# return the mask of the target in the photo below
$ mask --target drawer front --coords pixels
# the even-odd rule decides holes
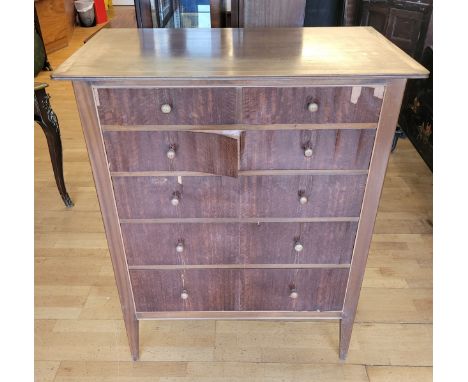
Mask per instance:
[[[167,265],[206,264],[231,264],[240,262],[239,249],[239,224],[234,223],[220,224],[202,224],[188,223],[184,224],[122,224],[121,226],[127,260],[129,265]]]
[[[295,169],[332,170],[338,169],[347,170],[355,170],[368,169],[374,143],[375,129],[345,129],[341,130],[301,130],[291,131],[283,130],[261,131],[246,131],[241,134],[240,170],[270,170],[274,169],[285,170]]]
[[[139,265],[200,265],[239,264],[350,264],[357,227],[356,222],[321,222],[319,223],[257,223],[195,224],[191,223],[181,224],[122,224],[122,233],[128,264],[132,266]],[[298,251],[298,244],[303,248]]]
[[[257,176],[241,177],[241,217],[247,218],[264,217],[281,217],[285,218],[302,217],[358,217],[360,213],[367,176],[363,175],[311,175],[309,176]],[[308,201],[303,204],[299,203],[302,195]]]
[[[348,269],[246,269],[242,274],[243,294],[241,298],[242,310],[251,311],[342,311],[348,276]],[[297,298],[291,298],[291,294],[294,290],[297,294]]]
[[[240,250],[244,263],[251,264],[350,264],[357,228],[357,222],[319,222],[315,223],[273,223],[241,224]]]
[[[139,176],[137,177],[113,177],[113,183],[118,213],[121,219],[186,218],[231,218],[238,217],[239,199],[237,178],[212,176],[208,177],[181,177],[182,184],[178,183],[178,177],[161,177]],[[174,198],[179,200],[177,205],[171,204]]]
[[[111,171],[116,172],[161,171],[193,171],[219,175],[236,176],[238,167],[237,146],[237,140],[219,134],[187,132],[162,132],[126,131],[122,132],[112,131],[105,131],[103,135]]]
[[[381,107],[382,99],[374,96],[374,88],[362,87],[359,94],[356,102],[352,102],[353,87],[319,87],[261,88],[242,88],[242,101],[243,123],[254,124],[290,124],[295,123],[300,124],[345,123],[374,123],[378,121]],[[318,108],[309,111],[309,104],[316,104]]]
[[[130,275],[135,302],[137,312],[158,311],[226,311],[239,310],[239,301],[238,294],[240,282],[239,271],[235,269],[191,269],[189,270],[131,270]],[[181,295],[185,289],[188,298],[183,299]]]
[[[131,270],[130,275],[137,312],[178,311],[333,311],[338,311],[342,309],[348,275],[348,269],[190,269],[186,270]],[[297,298],[290,297],[293,291],[297,293]],[[186,295],[182,298],[184,291]]]
[[[236,111],[237,97],[235,88],[98,88],[99,105],[97,109],[101,125],[168,125],[231,124],[236,122]],[[161,109],[164,105],[170,105],[170,111],[166,107],[165,114]]]
[[[249,176],[237,178],[223,177],[181,177],[183,184],[178,184],[178,177],[113,177],[113,184],[118,212],[121,219],[191,218],[239,218],[239,205],[241,218],[342,217],[359,217],[367,175],[311,175],[309,176]],[[306,197],[307,203],[300,204],[301,197]],[[179,200],[177,205],[171,204],[174,198]]]

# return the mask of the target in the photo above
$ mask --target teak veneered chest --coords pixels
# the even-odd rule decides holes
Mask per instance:
[[[369,27],[353,28],[228,29],[181,29],[103,30],[55,71],[53,78],[72,80],[92,167],[133,359],[138,359],[138,321],[144,319],[340,319],[340,358],[346,358],[381,190],[406,79],[428,76],[425,69]]]

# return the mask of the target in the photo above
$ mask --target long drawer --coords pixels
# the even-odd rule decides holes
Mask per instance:
[[[130,275],[137,312],[178,311],[337,311],[342,309],[349,269],[187,269],[185,270],[131,270]]]
[[[103,134],[109,166],[111,172],[178,171],[193,171],[219,175],[236,176],[238,169],[238,144],[237,139],[213,133],[182,131],[104,131]],[[241,133],[240,152],[240,170],[303,169],[336,170],[368,170],[375,137],[375,129],[328,129],[326,130],[297,130],[245,131]]]
[[[377,123],[382,103],[382,99],[375,95],[375,89],[371,87],[246,87],[241,89],[242,102],[238,102],[238,90],[232,87],[214,88],[150,88],[146,87],[124,88],[111,88],[97,88],[97,109],[101,125],[211,125],[234,124],[311,124],[334,123]],[[241,104],[241,113],[238,112],[237,103]]]
[[[242,132],[240,146],[240,170],[269,170],[273,169],[288,170],[292,169],[343,170],[368,170],[375,137],[375,129],[344,129],[338,130],[331,129],[327,130],[297,130],[291,131],[285,130],[251,131]]]
[[[359,217],[367,175],[313,175],[301,176],[291,175],[289,176],[244,176],[237,178],[212,176],[208,177],[153,177],[147,176],[125,177],[113,177],[113,183],[119,217],[123,219],[182,218],[253,218],[270,217],[274,218],[315,217]]]
[[[127,261],[130,266],[158,265],[208,265],[231,264],[350,264],[357,227],[357,222],[315,222],[313,223],[207,223],[187,223],[161,224],[129,223],[121,225]]]

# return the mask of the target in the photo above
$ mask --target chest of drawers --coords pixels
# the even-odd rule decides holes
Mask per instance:
[[[56,71],[53,78],[72,80],[92,167],[133,359],[139,358],[138,321],[145,319],[334,319],[340,322],[340,358],[346,357],[389,153],[406,79],[427,76],[426,70],[370,28],[292,28],[264,30],[103,30]]]

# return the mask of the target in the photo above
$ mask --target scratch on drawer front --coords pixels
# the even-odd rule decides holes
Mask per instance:
[[[351,103],[356,104],[357,104],[358,101],[361,94],[362,87],[360,86],[354,86],[352,87],[351,98]]]
[[[197,132],[201,133],[212,134],[223,135],[231,138],[238,139],[240,138],[241,130],[212,130],[208,131],[204,130],[193,130],[193,132]]]
[[[100,105],[99,97],[98,93],[98,89],[94,87],[92,87],[92,91],[94,100],[96,106],[99,107]]]
[[[164,177],[152,177],[150,181],[152,183],[150,184],[159,185],[167,183],[168,179]]]
[[[182,185],[182,176],[178,176],[177,178],[178,184]]]
[[[375,86],[374,89],[374,97],[376,97],[380,99],[383,99],[384,91],[385,87],[383,86]]]

